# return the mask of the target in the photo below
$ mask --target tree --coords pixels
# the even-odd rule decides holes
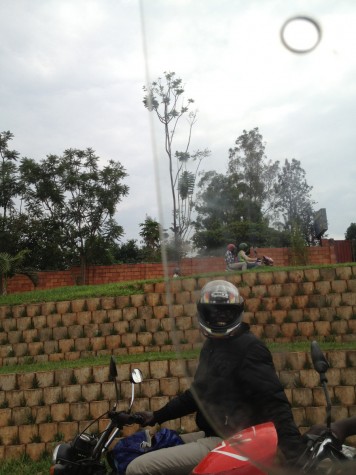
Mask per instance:
[[[258,127],[247,132],[245,129],[235,142],[235,147],[229,149],[228,174],[235,185],[239,187],[239,199],[247,204],[243,218],[253,222],[260,220],[262,215],[268,217],[273,216],[276,200],[275,187],[279,166],[279,162],[273,162],[267,159],[265,152],[265,146],[263,142],[263,138],[259,131]],[[261,216],[255,215],[253,211],[261,213]]]
[[[308,264],[308,255],[305,238],[299,228],[297,224],[292,225],[291,233],[290,256],[290,265],[300,265],[304,266]]]
[[[139,233],[142,239],[143,247],[142,251],[145,257],[145,260],[158,261],[161,259],[161,235],[160,224],[149,216],[146,216],[145,221],[139,224],[141,230]]]
[[[18,195],[19,191],[16,162],[19,156],[18,152],[14,150],[9,150],[8,144],[10,140],[12,140],[14,136],[10,131],[5,131],[0,134],[0,156],[1,160],[0,165],[0,208],[2,211],[2,217],[4,218],[3,225],[10,212],[14,212],[14,198]]]
[[[113,218],[118,204],[128,192],[128,187],[120,182],[128,175],[121,164],[112,160],[100,169],[99,164],[99,158],[91,148],[85,150],[71,149],[65,150],[63,156],[49,155],[39,163],[30,158],[23,158],[19,166],[23,197],[27,211],[34,220],[46,223],[46,231],[69,265],[73,259],[80,259],[82,283],[85,283],[86,266],[99,240],[102,246],[104,241],[107,247],[122,236],[123,230]]]
[[[197,193],[196,206],[197,216],[194,223],[195,227],[195,233],[193,237],[193,242],[198,249],[204,249],[205,252],[221,248],[228,237],[225,235],[233,231],[228,229],[232,222],[240,221],[241,212],[239,208],[236,204],[235,198],[236,190],[230,186],[229,178],[225,175],[216,173],[215,171],[204,172],[198,184],[199,192]]]
[[[34,216],[30,213],[20,213],[12,222],[11,230],[17,229],[17,234],[21,233],[17,239],[17,249],[27,248],[31,251],[25,258],[25,264],[39,270],[53,270],[66,269],[73,262],[75,262],[76,256],[75,249],[71,248],[67,240],[67,234],[62,224],[51,217],[44,214],[41,216]]]
[[[350,240],[355,240],[356,238],[356,223],[351,223],[349,227],[347,229],[345,235],[345,239]]]
[[[265,155],[265,148],[262,137],[257,127],[248,132],[244,130],[242,135],[237,138],[234,148],[230,148],[226,175],[213,171],[202,173],[198,186],[196,205],[197,217],[195,221],[195,233],[193,239],[196,246],[206,252],[213,252],[217,249],[221,252],[228,242],[248,242],[253,245],[260,246],[285,243],[285,236],[269,227],[269,219],[274,215],[276,199],[275,192],[279,162],[272,163]]]
[[[150,112],[154,112],[164,128],[165,152],[167,156],[172,200],[172,211],[173,219],[172,228],[178,260],[179,260],[183,242],[186,237],[191,225],[194,191],[197,174],[201,161],[211,153],[207,150],[197,150],[191,154],[190,149],[192,130],[197,118],[197,112],[188,110],[194,102],[193,98],[185,100],[183,96],[184,90],[182,79],[176,77],[175,72],[165,72],[163,78],[159,78],[143,89],[146,93],[143,100],[144,105]],[[175,149],[175,140],[180,122],[183,117],[187,117],[188,128],[186,132],[185,145],[179,150]],[[189,169],[190,165],[193,165],[193,170]],[[182,132],[179,139],[182,141]]]
[[[11,254],[0,252],[0,295],[5,295],[7,292],[7,282],[8,278],[18,274],[26,275],[32,282],[36,286],[38,282],[38,277],[36,272],[27,269],[23,266],[23,262],[26,256],[29,252],[29,250],[25,249],[18,253],[14,256],[9,255]]]
[[[306,172],[301,166],[301,162],[295,159],[290,162],[287,158],[278,176],[278,183],[276,189],[278,197],[276,208],[280,213],[283,220],[284,229],[292,233],[292,228],[298,228],[306,243],[310,243],[314,240],[313,221],[314,212],[313,207],[315,203],[311,197],[312,186],[309,186],[306,180]]]
[[[356,260],[356,223],[351,223],[349,227],[347,229],[345,235],[345,239],[353,241],[352,242],[352,250],[353,260]]]
[[[28,218],[17,210],[15,200],[20,194],[21,190],[19,181],[17,161],[19,157],[19,152],[9,149],[9,142],[13,139],[14,135],[9,131],[5,131],[0,134],[0,232],[0,251],[5,262],[11,267],[18,259],[13,260],[12,256],[21,256],[21,261],[27,261],[30,253],[22,251],[28,247],[22,242],[25,235],[25,224]],[[24,254],[18,254],[21,250]]]
[[[126,242],[120,245],[116,246],[114,256],[116,262],[123,263],[135,263],[142,262],[142,252],[138,245],[136,239],[131,239]]]

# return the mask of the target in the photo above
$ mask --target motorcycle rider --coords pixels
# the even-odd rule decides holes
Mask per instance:
[[[237,256],[237,261],[240,263],[244,263],[247,265],[247,269],[253,268],[260,265],[260,263],[257,258],[250,258],[247,254],[248,248],[249,248],[247,244],[245,243],[240,243],[239,248],[239,250]]]
[[[126,475],[186,475],[214,448],[225,438],[244,428],[271,420],[275,425],[278,435],[278,444],[287,461],[293,465],[305,449],[305,444],[294,422],[290,405],[275,370],[271,354],[266,345],[250,332],[248,323],[243,322],[244,301],[236,287],[225,280],[214,280],[204,285],[197,308],[199,324],[202,332],[207,337],[200,354],[199,363],[191,387],[183,393],[170,400],[165,406],[154,412],[139,412],[143,419],[143,426],[158,424],[196,412],[196,424],[203,433],[188,434],[190,441],[182,445],[145,454],[132,461],[127,468]]]
[[[236,246],[232,243],[227,245],[227,249],[225,255],[226,269],[227,271],[232,270],[246,270],[248,265],[244,262],[236,262],[235,260]]]

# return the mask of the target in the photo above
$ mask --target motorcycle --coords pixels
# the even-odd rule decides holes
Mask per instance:
[[[266,469],[274,465],[277,449],[277,433],[273,423],[266,423],[247,428],[225,440],[208,454],[193,470],[191,475],[234,475],[238,474],[251,475],[258,475],[267,474]]]
[[[334,430],[346,433],[340,438],[343,439],[347,436],[355,434],[355,418],[334,423],[334,428],[331,422],[331,402],[329,393],[327,387],[327,381],[326,373],[329,367],[329,364],[316,341],[311,342],[311,353],[314,369],[319,373],[320,381],[326,400],[326,427],[318,434],[311,433],[306,434],[307,442],[307,447],[303,457],[306,462],[300,466],[303,473],[322,473],[331,474],[344,472],[344,463],[354,460],[354,462],[347,465],[356,473],[356,449],[342,444]]]
[[[50,475],[108,475],[107,467],[104,457],[108,452],[110,446],[117,435],[124,426],[136,423],[142,424],[142,417],[131,413],[135,395],[135,385],[143,381],[142,372],[138,369],[133,369],[130,376],[131,386],[131,399],[128,411],[117,411],[119,396],[119,389],[117,379],[118,375],[115,361],[112,356],[110,360],[109,375],[110,379],[115,385],[116,401],[112,410],[103,414],[92,422],[79,434],[69,443],[62,443],[56,446],[53,452],[52,459],[52,464],[50,468]],[[86,432],[97,421],[105,417],[109,418],[109,422],[104,431],[100,434],[94,435]],[[110,473],[114,475],[115,471]]]
[[[264,255],[261,257],[258,256],[256,248],[253,248],[254,255],[257,260],[258,264],[262,266],[274,266],[274,261],[271,257]]]
[[[230,438],[224,441],[204,458],[192,472],[191,475],[242,475],[267,475],[272,466],[272,473],[285,474],[285,469],[279,469],[275,464],[277,449],[277,434],[273,423],[265,423],[248,428],[239,432]],[[306,448],[299,461],[297,473],[308,474],[346,474],[356,473],[356,449],[342,444],[332,429],[331,418],[331,402],[327,386],[326,372],[329,365],[317,342],[313,341],[311,345],[311,353],[314,369],[319,373],[321,385],[326,399],[326,426],[318,429],[318,433],[309,433],[305,434]],[[349,435],[354,435],[356,431],[356,417],[349,420],[341,421],[339,427],[335,424],[340,433],[344,432],[342,439]]]
[[[115,466],[110,457],[109,447],[124,425],[136,423],[142,424],[141,416],[130,413],[134,400],[134,386],[142,381],[142,375],[139,369],[134,369],[131,374],[132,391],[131,400],[128,411],[116,412],[119,396],[117,380],[117,371],[115,361],[111,357],[110,364],[110,378],[115,382],[116,394],[116,402],[113,409],[100,417],[106,416],[111,420],[106,428],[100,435],[92,435],[85,432],[89,426],[70,443],[59,444],[53,451],[53,463],[50,470],[50,475],[116,475]],[[285,469],[278,468],[276,462],[278,437],[273,423],[269,422],[247,428],[222,441],[220,445],[211,451],[192,471],[190,475],[266,475],[271,472],[282,474],[286,473]],[[343,441],[347,436],[356,434],[356,418],[351,418],[345,422],[331,424],[331,402],[327,387],[326,371],[330,366],[316,341],[311,343],[311,354],[314,368],[319,373],[321,385],[326,399],[326,425],[315,433],[311,431],[305,435],[306,441],[306,448],[299,461],[297,473],[330,475],[335,474],[356,474],[356,449],[342,444],[335,433],[335,428]],[[105,454],[113,471],[108,474],[104,458]],[[350,472],[343,471],[350,465]]]

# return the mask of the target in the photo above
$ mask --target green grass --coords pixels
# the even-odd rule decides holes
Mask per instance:
[[[272,353],[277,352],[310,352],[311,342],[309,341],[297,341],[299,342],[281,343],[268,343],[267,345]],[[338,350],[356,350],[356,342],[327,342],[319,341],[316,339],[320,347],[323,351]]]
[[[146,280],[142,281],[131,281],[99,285],[77,286],[62,287],[43,290],[36,290],[28,292],[9,294],[4,296],[0,296],[0,305],[15,305],[31,303],[54,302],[88,298],[103,297],[114,297],[122,295],[129,295],[137,293],[142,293],[145,284],[150,283],[157,282],[157,280]]]
[[[10,294],[4,296],[0,296],[0,305],[16,305],[29,303],[52,302],[63,301],[87,298],[104,297],[114,297],[122,295],[130,295],[143,292],[144,285],[163,281],[165,279],[162,278],[158,279],[154,279],[135,281],[130,281],[107,284],[98,285],[76,286],[62,287],[44,290],[36,290],[28,292]],[[345,267],[356,266],[356,263],[344,263],[342,264],[334,264],[301,266],[277,267],[264,266],[251,269],[247,272],[257,273],[262,272],[289,271],[298,270],[328,268]],[[188,276],[179,278],[180,279],[190,278],[227,276],[227,272],[214,272]]]
[[[49,456],[45,456],[40,460],[35,462],[24,456],[19,459],[13,460],[4,460],[0,461],[0,475],[48,475],[51,462]]]
[[[79,359],[74,361],[66,360],[54,362],[42,363],[31,363],[19,365],[7,365],[0,367],[0,374],[24,373],[46,371],[53,371],[68,368],[79,368],[91,366],[103,366],[109,364],[110,356],[106,355]],[[201,351],[198,349],[179,352],[170,351],[164,352],[148,352],[139,354],[115,356],[115,360],[118,365],[128,363],[137,363],[151,361],[159,361],[179,359],[196,359]],[[310,342],[296,342],[294,343],[268,343],[267,345],[272,353],[301,352],[310,352]],[[318,342],[323,351],[338,350],[356,350],[356,342]]]
[[[104,356],[98,356],[87,358],[83,358],[73,361],[64,360],[55,362],[41,363],[32,363],[20,365],[8,365],[0,367],[0,374],[21,373],[45,371],[51,371],[68,368],[79,368],[91,366],[97,366],[109,364],[110,356],[106,355]],[[199,350],[191,350],[178,353],[172,351],[162,352],[148,352],[139,354],[115,356],[115,360],[118,365],[128,363],[132,363],[152,361],[158,361],[176,359],[193,359],[197,357],[199,353]]]

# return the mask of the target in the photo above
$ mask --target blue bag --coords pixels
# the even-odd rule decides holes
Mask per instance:
[[[164,448],[180,445],[184,443],[183,441],[176,431],[165,428],[158,430],[151,438],[149,430],[139,431],[132,435],[122,439],[115,445],[112,451],[115,467],[119,475],[125,475],[127,465],[134,459],[139,456],[149,452]]]

